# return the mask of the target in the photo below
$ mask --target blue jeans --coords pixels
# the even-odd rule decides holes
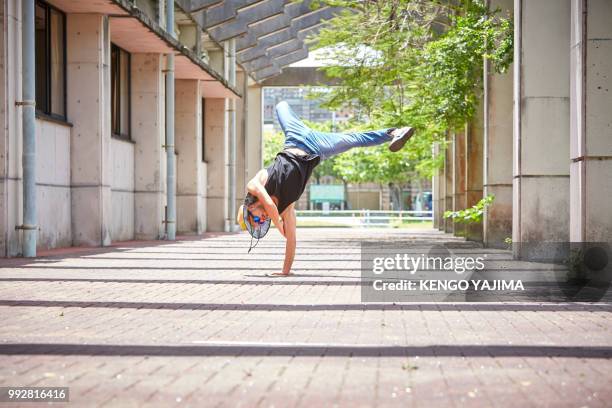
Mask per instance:
[[[389,129],[384,129],[364,132],[346,133],[336,133],[315,131],[306,126],[297,116],[292,110],[287,102],[281,101],[276,106],[276,111],[280,125],[285,135],[285,147],[296,147],[308,153],[319,155],[322,160],[346,151],[354,147],[362,147],[378,145],[389,141],[393,138],[388,134]]]

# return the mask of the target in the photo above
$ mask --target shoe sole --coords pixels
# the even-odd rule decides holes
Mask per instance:
[[[400,150],[414,134],[414,128],[409,128],[404,135],[403,135],[399,138],[393,141],[389,144],[389,150],[393,152],[396,152]]]

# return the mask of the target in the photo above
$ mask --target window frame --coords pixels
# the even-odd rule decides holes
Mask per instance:
[[[110,62],[111,76],[111,98],[110,102],[111,118],[111,133],[113,137],[121,140],[132,141],[131,136],[132,130],[131,126],[132,122],[131,113],[132,92],[131,83],[131,54],[126,50],[111,42]],[[127,65],[126,70],[127,74],[127,78],[123,78],[127,81],[127,127],[126,125],[127,133],[124,134],[120,132],[122,127],[121,116],[122,118],[121,89],[122,85],[121,70],[122,56],[127,55]],[[112,78],[113,72],[116,72],[118,84],[117,85],[118,93],[117,98],[118,109],[117,125],[119,132],[112,126],[113,122],[112,118],[115,113],[115,109],[113,109],[113,99]],[[112,61],[112,56],[114,51],[118,53],[117,63],[115,67]]]
[[[46,55],[45,78],[46,76],[45,97],[45,110],[41,109],[38,104],[35,107],[35,113],[40,116],[46,117],[63,122],[67,122],[67,52],[66,13],[60,9],[42,0],[35,0],[35,7],[40,5],[45,11],[45,47],[44,51]],[[52,81],[52,69],[53,63],[51,59],[52,50],[51,43],[52,39],[51,28],[51,12],[52,10],[58,13],[62,18],[62,48],[63,52],[62,59],[62,73],[64,86],[63,89],[63,109],[64,115],[58,114],[53,112]],[[36,87],[41,86],[35,83]]]

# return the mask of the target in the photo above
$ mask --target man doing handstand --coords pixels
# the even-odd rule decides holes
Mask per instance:
[[[247,184],[247,194],[245,200],[238,213],[238,222],[244,229],[248,229],[252,237],[259,238],[266,234],[260,234],[258,229],[272,222],[286,239],[285,255],[283,269],[278,275],[289,275],[295,254],[296,242],[296,228],[295,203],[301,196],[314,169],[321,161],[355,147],[373,146],[389,142],[389,149],[394,152],[400,150],[414,133],[414,129],[410,127],[383,129],[363,132],[341,133],[320,132],[307,127],[296,115],[284,100],[275,106],[278,119],[285,136],[284,149],[276,155],[274,162],[267,168],[261,170]]]

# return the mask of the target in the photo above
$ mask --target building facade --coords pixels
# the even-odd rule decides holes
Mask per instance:
[[[0,0],[0,76],[0,101],[0,255],[11,256],[23,255],[24,234],[34,230],[38,250],[69,246],[107,246],[114,242],[135,239],[172,239],[172,234],[200,234],[206,231],[229,231],[235,229],[234,212],[245,191],[245,181],[261,168],[261,89],[236,58],[236,39],[230,36],[222,41],[215,40],[185,1],[129,0]],[[28,112],[35,104],[34,145],[28,137]],[[28,68],[34,73],[35,101],[24,98],[30,84]],[[24,221],[24,214],[35,207],[36,223],[31,225]],[[33,29],[24,17],[33,5]],[[27,53],[34,46],[34,64],[30,64]],[[28,185],[27,176],[35,176],[34,188]],[[173,104],[172,116],[167,110]]]

